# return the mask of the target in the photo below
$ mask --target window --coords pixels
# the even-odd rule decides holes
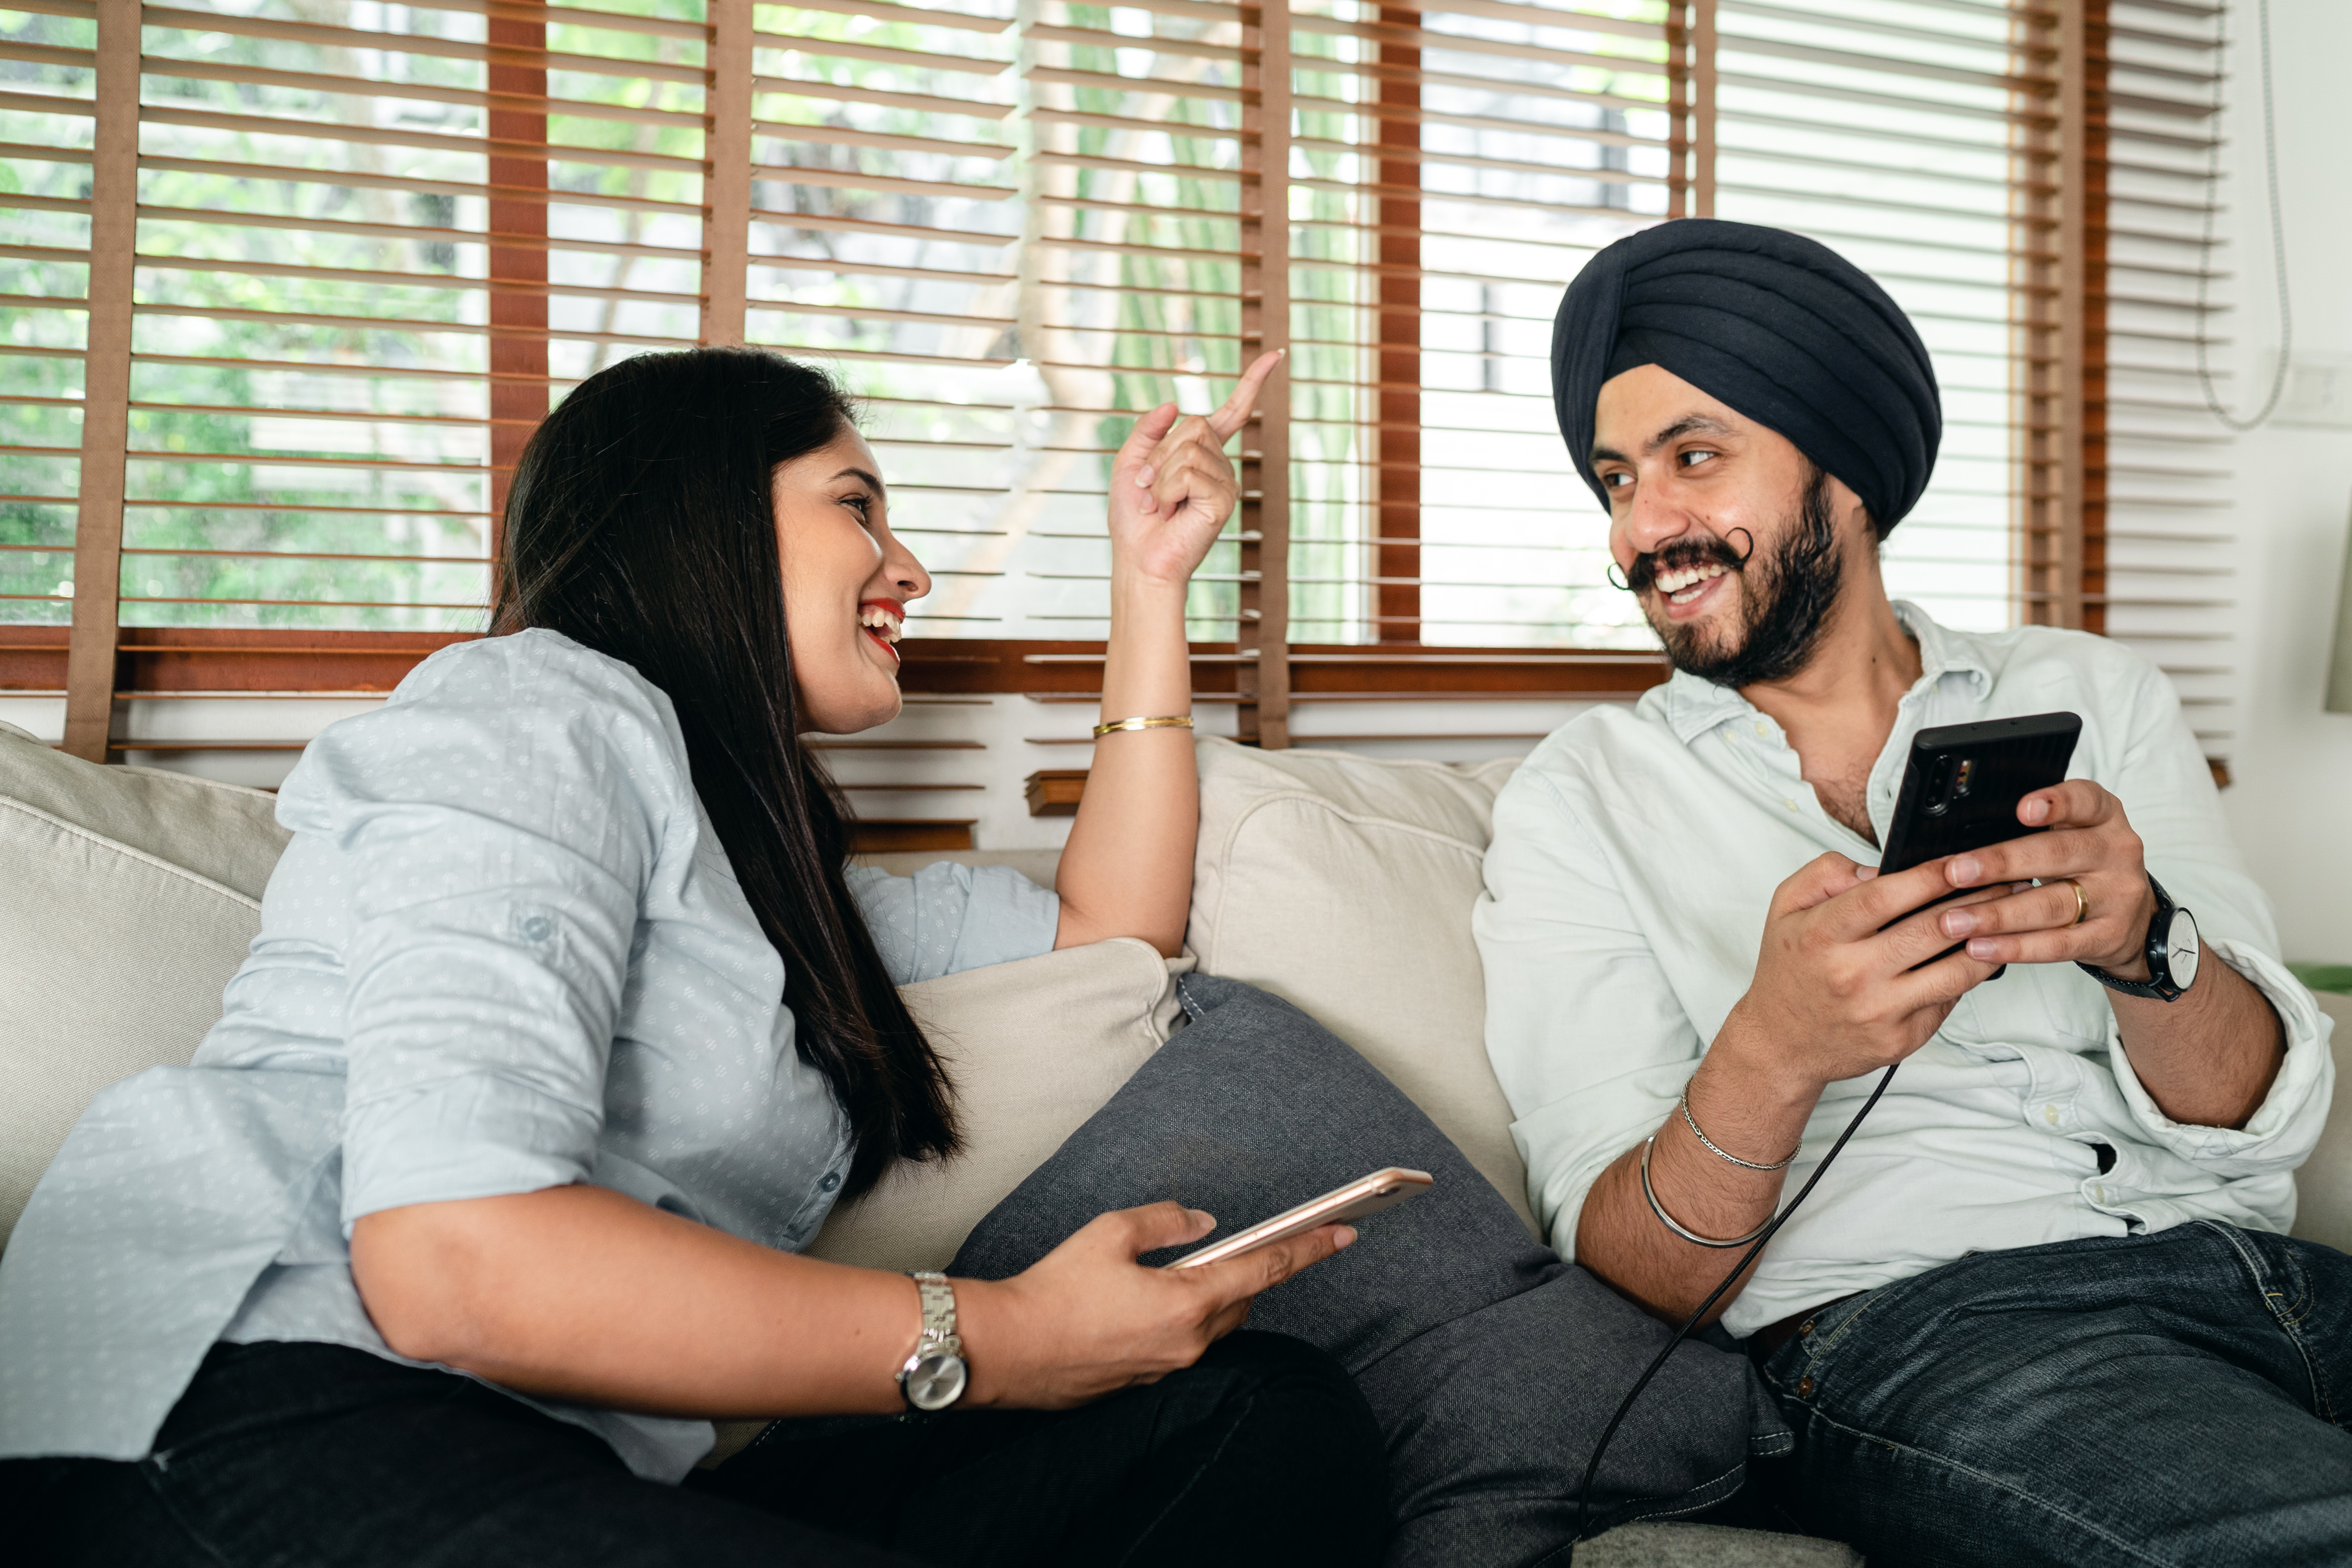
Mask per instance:
[[[1988,0],[1456,0],[1418,10],[1342,0],[1089,5],[1061,0],[381,4],[227,0],[200,12],[116,0],[43,0],[0,13],[14,215],[0,312],[10,374],[0,528],[0,710],[89,754],[291,753],[318,723],[390,687],[424,652],[481,629],[506,472],[551,398],[621,354],[708,341],[770,343],[835,363],[866,401],[906,531],[939,581],[907,644],[910,719],[837,761],[875,823],[1001,835],[1027,771],[1078,762],[1105,616],[1107,454],[1155,402],[1205,411],[1260,346],[1288,348],[1287,385],[1236,443],[1247,499],[1191,599],[1203,725],[1257,741],[1523,745],[1580,701],[1634,696],[1663,671],[1632,601],[1604,585],[1605,520],[1559,447],[1548,395],[1549,324],[1561,289],[1593,249],[1644,224],[1705,212],[1811,231],[1885,279],[1936,353],[1948,423],[1936,486],[1888,547],[1893,586],[1962,626],[2051,617],[2147,637],[2184,683],[2207,679],[2190,622],[2214,568],[2198,506],[2139,504],[2223,472],[2178,459],[2179,320],[2205,320],[2193,297],[2211,54],[2186,0],[2117,0],[2111,100],[2104,21]],[[2109,356],[2091,310],[2114,312],[2113,407],[2100,401]]]
[[[2133,645],[2168,673],[2219,779],[2225,781],[2234,730],[2232,437],[2207,410],[2196,373],[2200,338],[2212,347],[2227,342],[2229,258],[2210,242],[2220,193],[2215,160],[2221,96],[2222,8],[2182,0],[2116,0],[2109,20],[2104,174],[2106,181],[2104,385],[2084,390],[2105,424],[2085,461],[2104,468],[2103,504],[2087,518],[2083,624]],[[2260,393],[2236,386],[2215,356],[2214,373],[2222,398],[2242,412]]]
[[[2054,59],[2012,44],[2016,13],[1996,0],[1811,0],[1803,5],[1720,0],[1718,10],[1717,216],[1794,229],[1826,242],[1881,281],[1910,317],[1930,351],[1941,393],[1945,428],[1934,478],[1915,510],[1888,539],[1884,559],[1888,589],[1954,626],[1995,630],[2015,623],[2021,590],[2014,574],[2017,401],[2036,345],[2014,343],[2012,321],[2030,319],[2047,288],[2032,279],[2038,259],[2055,249],[2056,226],[2032,198],[2053,184],[2051,157],[2035,131],[2053,117]]]

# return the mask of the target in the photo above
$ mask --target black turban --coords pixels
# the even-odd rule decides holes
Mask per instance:
[[[1935,466],[1941,427],[1938,391],[1927,352],[1903,311],[1870,276],[1818,242],[1780,229],[1711,219],[1680,219],[1661,224],[1601,249],[1569,288],[1557,317],[1552,347],[1553,387],[1559,425],[1577,468],[1606,507],[1609,497],[1591,464],[1596,404],[1602,383],[1629,369],[1653,363],[1787,437],[1819,468],[1846,483],[1866,506],[1882,536],[1915,506]]]

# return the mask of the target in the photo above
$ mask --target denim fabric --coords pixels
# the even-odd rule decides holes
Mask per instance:
[[[1321,1345],[1355,1374],[1385,1435],[1396,1526],[1390,1563],[1461,1567],[1531,1563],[1568,1542],[1575,1528],[1577,1488],[1602,1425],[1668,1332],[1592,1277],[1531,1240],[1511,1209],[1428,1119],[1357,1054],[1292,1005],[1236,982],[1192,975],[1180,984],[1191,1024],[974,1230],[950,1271],[991,1279],[1018,1273],[1094,1214],[1171,1197],[1217,1215],[1222,1236],[1387,1164],[1427,1170],[1437,1179],[1433,1191],[1364,1222],[1357,1246],[1258,1298],[1250,1323]],[[1779,1452],[1789,1434],[1741,1355],[1689,1342],[1662,1370],[1616,1438],[1595,1489],[1594,1526],[1707,1507],[1738,1490],[1751,1452]]]
[[[1227,1338],[1195,1367],[1073,1412],[945,1413],[780,1424],[729,1463],[676,1488],[634,1477],[604,1442],[467,1379],[330,1345],[216,1346],[142,1462],[57,1459],[0,1462],[0,1511],[16,1561],[50,1568],[794,1568],[1115,1563],[1139,1568],[1376,1562],[1383,1526],[1378,1433],[1359,1394],[1331,1360],[1292,1340],[1247,1332]]]
[[[1933,1565],[2228,1568],[2352,1563],[2352,1437],[2339,1425],[2352,1407],[2352,1258],[2321,1245],[2202,1220],[2147,1236],[2079,1240],[1971,1256],[1825,1309],[1762,1363],[1799,1439],[1777,1485],[1787,1510],[1807,1529],[1854,1543],[1874,1568]]]

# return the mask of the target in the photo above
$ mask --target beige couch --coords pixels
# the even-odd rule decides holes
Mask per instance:
[[[835,1212],[813,1250],[842,1261],[907,1269],[944,1264],[973,1224],[1112,1094],[1177,1025],[1172,976],[1193,965],[1280,993],[1325,1022],[1412,1097],[1527,1219],[1523,1169],[1483,1046],[1483,979],[1469,926],[1494,797],[1513,763],[1462,767],[1315,752],[1265,753],[1203,739],[1202,828],[1187,956],[1170,963],[1139,942],[1109,942],[908,987],[908,1001],[955,1067],[970,1132],[970,1152],[949,1165],[902,1168],[866,1198]],[[143,769],[90,767],[0,724],[0,1244],[69,1125],[99,1088],[149,1065],[184,1062],[218,1012],[220,992],[258,925],[258,900],[283,842],[269,795]],[[1852,1561],[1845,1549],[1680,1525],[1617,1531],[1587,1563],[1827,1563]],[[2301,1235],[2352,1247],[2352,1115],[2338,1119],[2304,1174]],[[967,857],[1009,862],[1049,880],[1050,854]]]

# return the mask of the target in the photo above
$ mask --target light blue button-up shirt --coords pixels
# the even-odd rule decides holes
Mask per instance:
[[[140,1458],[212,1343],[309,1340],[394,1356],[370,1321],[352,1279],[346,1242],[358,1217],[385,1208],[591,1182],[766,1246],[798,1250],[830,1211],[853,1154],[848,1121],[826,1081],[796,1050],[782,961],[762,933],[692,789],[683,740],[667,697],[628,667],[548,631],[456,646],[423,662],[378,711],[335,724],[312,743],[279,794],[278,819],[295,834],[266,889],[260,934],[225,994],[225,1014],[185,1068],[152,1068],[99,1095],[36,1190],[0,1265],[0,1454]],[[909,879],[858,869],[850,879],[893,977],[902,984],[1051,950],[1058,900],[1010,870],[938,864]],[[711,1445],[709,1424],[530,1401],[596,1432],[640,1475],[676,1481]]]
[[[2095,780],[2119,797],[2159,881],[2197,919],[2208,959],[2229,963],[2262,989],[2284,1022],[2288,1050],[2268,1097],[2242,1130],[2183,1125],[2166,1117],[2136,1077],[2102,985],[2073,964],[2014,965],[1964,996],[1935,1037],[1911,1058],[1807,1204],[1775,1238],[1723,1322],[1737,1336],[1832,1299],[1919,1273],[1969,1252],[2162,1228],[2203,1216],[2284,1231],[2294,1215],[2294,1174],[2325,1124],[2333,1080],[2325,1016],[2281,963],[2269,907],[2231,846],[2209,770],[2164,676],[2119,643],[2033,626],[1990,636],[1956,632],[1900,604],[1923,664],[1867,783],[1870,821],[1884,842],[1913,739],[1921,728],[2065,710],[2084,719],[2069,775]],[[1513,1110],[1534,1210],[1559,1252],[1571,1257],[1585,1195],[1604,1167],[1658,1128],[1753,974],[1769,900],[1779,883],[1824,850],[1875,865],[1879,851],[1822,810],[1780,726],[1734,691],[1678,673],[1635,705],[1580,715],[1539,746],[1500,794],[1475,926],[1486,970],[1488,1051]],[[1874,1073],[1829,1088],[1811,1119],[1785,1191],[1797,1192],[1878,1079]]]

